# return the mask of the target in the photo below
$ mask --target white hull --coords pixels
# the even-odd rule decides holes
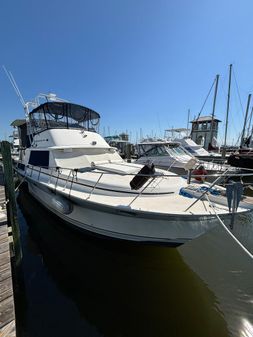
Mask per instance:
[[[174,246],[180,245],[188,241],[196,238],[200,236],[216,226],[218,222],[217,218],[213,215],[198,217],[181,216],[169,215],[153,214],[153,216],[141,213],[134,213],[121,211],[114,208],[104,208],[96,205],[95,203],[87,201],[86,206],[77,204],[73,198],[69,199],[73,207],[71,214],[64,214],[57,209],[52,201],[55,196],[53,192],[44,188],[37,183],[35,184],[30,181],[28,184],[30,193],[48,209],[65,221],[82,229],[89,232],[111,238],[133,241],[144,242],[156,242],[163,243]]]

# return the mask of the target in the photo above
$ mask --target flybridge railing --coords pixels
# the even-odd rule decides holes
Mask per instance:
[[[88,173],[97,174],[98,177],[93,186],[90,186],[91,190],[88,194],[86,200],[90,198],[99,183],[104,176],[109,175],[125,176],[134,177],[136,176],[150,178],[150,180],[144,183],[140,188],[138,192],[131,191],[134,195],[133,199],[128,206],[130,206],[138,197],[142,195],[147,188],[157,179],[176,178],[180,177],[187,178],[187,175],[181,176],[174,174],[167,174],[156,172],[152,174],[131,173],[111,172],[99,170],[99,168],[94,167],[85,171],[80,169],[59,167],[49,167],[37,166],[28,164],[28,165],[20,164],[23,165],[23,171],[25,171],[25,177],[29,177],[32,178],[35,172],[39,172],[36,178],[34,177],[37,181],[41,181],[41,173],[45,174],[49,176],[49,183],[51,183],[53,178],[55,179],[54,186],[54,190],[56,191],[58,184],[59,179],[62,179],[64,178],[59,176],[67,176],[67,179],[64,179],[66,181],[63,187],[63,190],[65,190],[70,182],[69,193],[69,197],[71,194],[73,183],[76,183],[80,185],[85,185],[78,181],[78,177],[77,173]],[[203,176],[198,174],[196,175],[191,174],[190,178],[197,178],[201,177],[206,178],[211,177],[216,178],[214,182],[209,187],[214,187],[218,183],[224,185],[224,187],[231,184],[225,180],[236,178],[249,177],[253,177],[253,169],[247,169],[252,173],[240,173],[230,172],[227,170],[221,174],[209,174]],[[243,183],[244,186],[251,186],[253,183]],[[153,190],[159,183],[159,180],[155,186],[153,186]],[[187,181],[189,184],[190,182],[189,175]],[[198,201],[202,196],[201,196],[196,200]],[[61,171],[69,171],[65,173]]]

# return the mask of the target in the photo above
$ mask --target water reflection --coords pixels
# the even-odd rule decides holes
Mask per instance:
[[[249,331],[252,331],[253,321],[253,261],[233,239],[221,226],[218,226],[207,234],[178,248],[178,250],[185,261],[207,285],[209,289],[213,291],[217,301],[216,305],[223,314],[227,324],[227,327],[231,336],[253,336]],[[253,248],[253,220],[251,215],[242,215],[237,217],[234,226],[233,233],[247,248],[252,254]]]
[[[247,320],[246,319],[242,319],[242,323],[241,332],[242,332],[240,336],[241,337],[252,337],[253,335],[253,327],[251,323]]]
[[[69,227],[43,208],[26,191],[21,191],[18,200],[23,215],[20,214],[24,258],[23,265],[26,293],[27,309],[23,323],[23,336],[48,336],[73,337],[78,336],[133,337],[137,336],[154,337],[172,336],[183,337],[217,337],[230,336],[219,299],[209,287],[207,280],[199,273],[194,258],[186,258],[187,253],[172,248],[127,244],[122,242],[97,239],[74,230]],[[187,247],[189,256],[192,248]],[[193,265],[193,269],[187,265]]]

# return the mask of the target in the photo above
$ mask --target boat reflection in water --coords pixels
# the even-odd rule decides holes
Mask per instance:
[[[69,227],[45,209],[23,189],[18,196],[23,250],[23,265],[26,293],[27,309],[23,326],[23,336],[47,336],[74,337],[78,336],[133,337],[137,336],[154,337],[172,336],[183,337],[196,337],[251,336],[253,307],[252,262],[246,259],[242,265],[239,260],[241,256],[236,249],[232,252],[226,252],[228,246],[224,246],[224,236],[217,242],[216,231],[212,231],[210,240],[205,236],[178,248],[158,247],[96,238]],[[234,245],[230,241],[227,245]],[[223,260],[228,262],[223,265]]]
[[[217,301],[216,305],[222,313],[230,333],[229,336],[249,337],[253,335],[253,263],[252,256],[250,256],[238,245],[234,239],[227,234],[223,227],[218,226],[205,235],[187,244],[178,249],[183,259],[191,268],[207,285],[215,294]],[[234,226],[233,233],[248,250],[252,255],[253,249],[253,221],[252,216],[239,216]]]

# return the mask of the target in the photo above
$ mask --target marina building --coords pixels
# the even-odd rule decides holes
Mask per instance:
[[[191,121],[192,125],[191,137],[194,142],[199,145],[203,146],[206,150],[210,149],[210,145],[212,145],[212,147],[215,147],[215,140],[217,140],[218,132],[218,127],[220,120],[211,116],[201,116],[203,117],[198,117],[198,118]]]

